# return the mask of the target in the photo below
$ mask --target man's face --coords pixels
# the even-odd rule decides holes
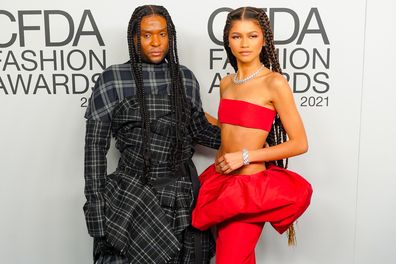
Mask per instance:
[[[141,54],[143,58],[152,63],[160,63],[164,58],[168,52],[169,45],[169,41],[167,27],[166,19],[164,17],[157,15],[149,15],[143,17],[141,21],[141,33],[140,37],[141,43]]]

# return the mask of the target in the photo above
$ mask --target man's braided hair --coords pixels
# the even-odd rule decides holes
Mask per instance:
[[[176,125],[174,126],[175,142],[172,142],[172,153],[171,157],[172,169],[175,170],[178,163],[182,158],[183,139],[185,136],[190,106],[187,102],[183,84],[181,77],[176,42],[176,29],[168,12],[163,6],[149,5],[145,5],[136,8],[131,17],[128,27],[127,35],[131,67],[137,88],[137,99],[139,104],[142,120],[144,171],[146,176],[148,176],[151,164],[151,160],[150,141],[151,137],[150,124],[150,115],[145,98],[144,84],[143,80],[142,65],[144,61],[144,56],[142,56],[141,42],[140,38],[141,34],[141,22],[143,17],[153,15],[161,16],[166,19],[169,42],[169,49],[165,57],[169,68],[171,79],[171,110],[175,117]]]

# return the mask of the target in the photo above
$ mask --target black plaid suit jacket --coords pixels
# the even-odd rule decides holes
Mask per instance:
[[[143,155],[140,111],[136,96],[136,88],[129,63],[112,66],[105,70],[98,79],[92,93],[86,113],[85,164],[85,195],[88,201],[83,205],[89,234],[94,237],[105,237],[113,246],[130,259],[131,263],[178,263],[176,259],[180,259],[181,263],[191,263],[195,256],[191,239],[184,236],[196,232],[190,225],[193,200],[191,176],[183,170],[179,170],[174,181],[154,189],[142,182]],[[174,141],[174,131],[175,121],[170,102],[170,74],[167,63],[160,64],[143,64],[143,75],[146,103],[150,112],[151,134],[150,148],[152,155],[150,178],[154,183],[173,174],[170,163],[171,147]],[[193,154],[193,145],[197,143],[213,148],[220,147],[220,129],[207,123],[202,109],[199,91],[199,85],[193,73],[182,65],[181,72],[187,98],[191,105],[191,118],[187,135],[183,141],[183,159],[180,163],[188,164]],[[107,162],[106,157],[112,134],[116,140],[116,147],[122,152],[117,169],[114,173],[107,175]],[[205,262],[207,264],[213,252],[213,240],[207,232],[200,235]]]

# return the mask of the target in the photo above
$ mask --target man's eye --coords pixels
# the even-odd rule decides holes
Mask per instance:
[[[253,38],[257,38],[259,36],[255,35],[252,35],[249,37]]]
[[[241,37],[237,36],[232,36],[232,39],[239,39]]]
[[[166,37],[167,35],[167,33],[163,32],[161,33],[160,34],[161,37]]]
[[[149,34],[144,34],[143,37],[146,38],[150,38],[151,35]]]

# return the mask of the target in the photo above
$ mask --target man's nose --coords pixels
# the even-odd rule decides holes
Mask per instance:
[[[151,45],[154,46],[159,46],[161,43],[160,38],[158,36],[154,35],[152,37]]]

